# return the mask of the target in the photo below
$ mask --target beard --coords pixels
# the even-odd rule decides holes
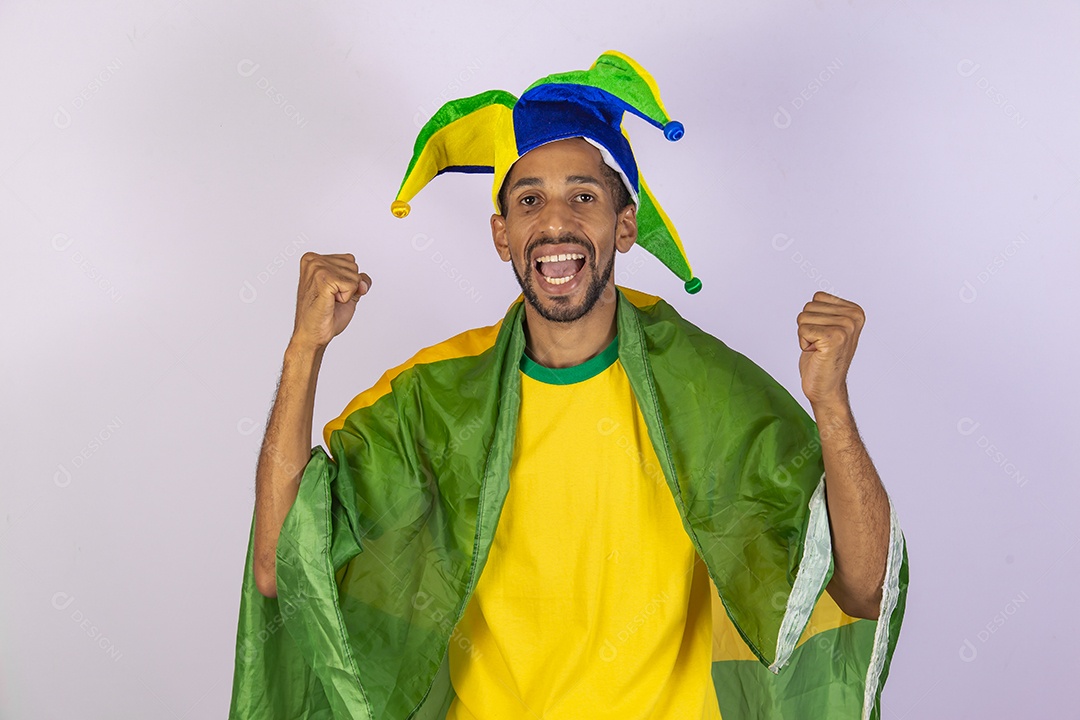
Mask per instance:
[[[577,306],[571,304],[571,299],[563,296],[553,297],[554,307],[544,307],[536,290],[533,275],[536,271],[533,263],[527,263],[522,276],[514,262],[510,263],[525,298],[541,317],[549,321],[563,323],[576,321],[590,312],[602,296],[612,275],[615,257],[614,251],[610,260],[601,271],[597,272],[596,256],[590,246],[572,234],[565,234],[555,239],[540,238],[526,249],[525,258],[531,257],[533,249],[541,245],[574,244],[583,248],[586,260],[579,272],[590,271],[592,279],[586,289],[585,296]]]

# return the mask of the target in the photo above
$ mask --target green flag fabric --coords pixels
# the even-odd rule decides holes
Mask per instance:
[[[443,719],[454,696],[446,661],[449,644],[470,642],[456,628],[483,569],[507,491],[520,401],[519,361],[525,346],[521,298],[498,324],[464,333],[423,351],[355,398],[324,434],[331,454],[315,446],[302,477],[298,496],[284,523],[277,548],[278,598],[264,598],[253,584],[253,528],[242,587],[230,717],[236,720]],[[713,680],[724,720],[780,720],[784,718],[875,719],[902,621],[907,585],[907,557],[895,511],[891,513],[891,541],[879,620],[871,621],[844,616],[824,591],[833,569],[820,440],[814,422],[788,392],[756,364],[690,323],[661,299],[620,287],[617,311],[619,353],[688,536],[709,570],[714,596]]]

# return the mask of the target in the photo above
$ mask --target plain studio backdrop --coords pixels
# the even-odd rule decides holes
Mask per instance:
[[[0,11],[0,234],[3,244],[3,476],[0,499],[0,718],[221,718],[228,713],[240,585],[252,513],[255,461],[292,324],[300,254],[352,252],[374,280],[350,327],[329,346],[319,380],[313,445],[351,398],[424,345],[499,319],[519,289],[489,240],[490,176],[444,175],[421,193],[404,221],[388,212],[421,126],[444,101],[499,87],[517,95],[543,74],[586,68],[607,48],[624,51],[655,75],[670,114],[687,128],[676,144],[636,117],[626,120],[643,172],[681,234],[703,291],[690,297],[655,258],[636,248],[616,261],[618,283],[665,297],[686,316],[765,368],[808,408],[799,384],[796,316],[818,289],[858,302],[868,317],[849,376],[852,404],[862,435],[899,513],[910,553],[911,583],[906,619],[883,700],[884,718],[1075,717],[1078,627],[1073,620],[1079,563],[1075,459],[1080,201],[1080,11],[1074,3],[933,2],[629,3],[239,3],[129,2],[4,4]]]

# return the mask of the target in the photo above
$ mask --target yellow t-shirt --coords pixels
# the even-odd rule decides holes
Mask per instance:
[[[719,720],[720,715],[711,678],[712,626],[709,576],[683,527],[613,342],[605,352],[574,368],[552,370],[522,359],[522,401],[508,491],[487,561],[449,649],[449,670],[456,694],[446,720],[477,720],[518,718]]]

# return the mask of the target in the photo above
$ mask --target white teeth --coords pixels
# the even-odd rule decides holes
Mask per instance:
[[[541,263],[548,262],[559,262],[569,260],[584,259],[585,255],[577,253],[570,253],[572,254],[549,255],[540,258],[536,261]]]
[[[556,285],[560,285],[565,283],[571,280],[576,274],[559,278],[549,278],[545,277],[545,279],[549,284]]]

